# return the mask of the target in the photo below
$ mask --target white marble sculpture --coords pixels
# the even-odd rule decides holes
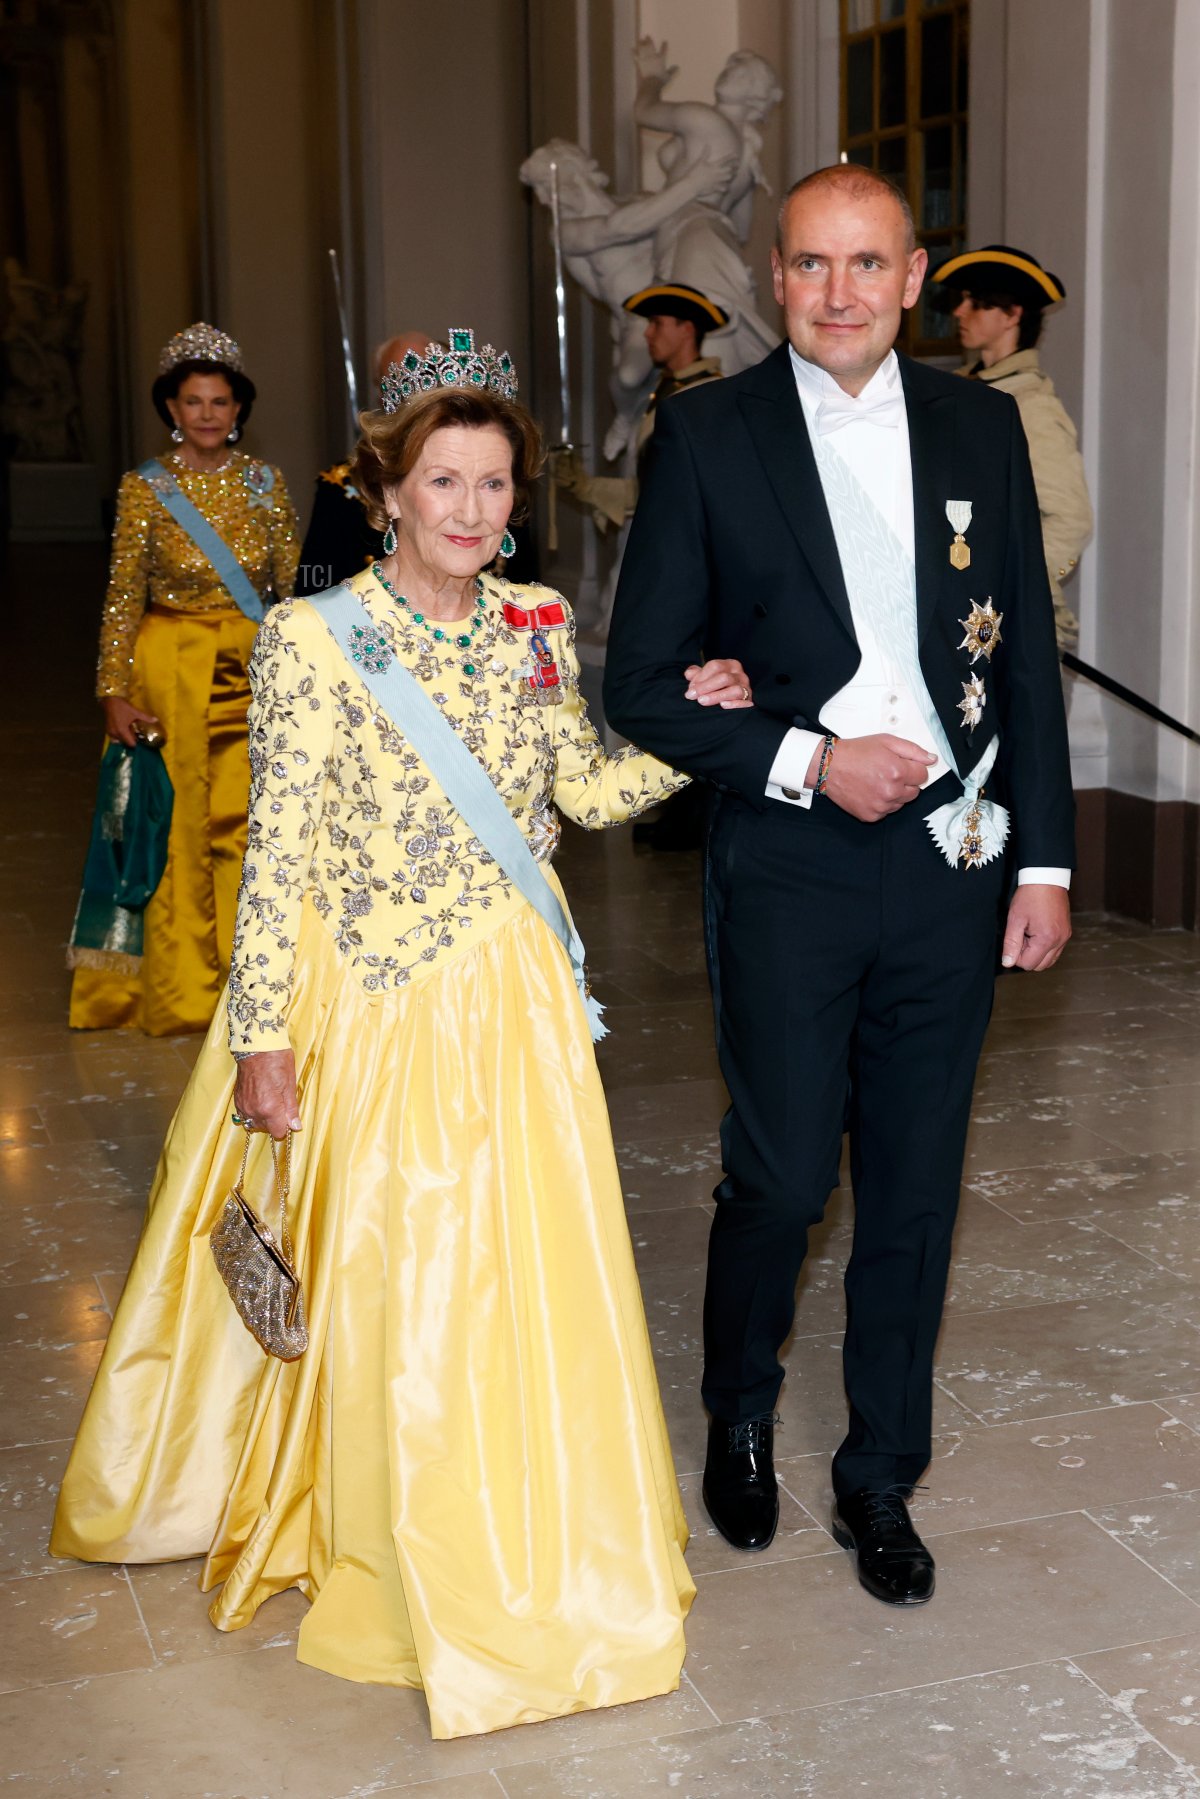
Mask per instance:
[[[664,101],[662,93],[676,72],[666,62],[666,47],[643,38],[634,53],[639,75],[634,117],[639,125],[667,135],[658,157],[668,181],[660,191],[618,200],[608,192],[608,177],[580,146],[556,138],[539,148],[523,163],[519,176],[549,206],[551,162],[557,164],[563,255],[568,273],[610,312],[614,342],[612,396],[616,417],[603,445],[606,459],[618,457],[630,441],[647,393],[651,370],[644,342],[644,320],[622,312],[623,299],[656,280],[680,282],[700,289],[730,313],[730,326],[705,338],[705,354],[719,356],[728,375],[761,359],[778,341],[778,335],[758,314],[755,283],[740,250],[749,231],[755,189],[766,186],[758,159],[763,142],[758,127],[782,94],[771,66],[751,51],[731,55],[716,83],[714,103]]]

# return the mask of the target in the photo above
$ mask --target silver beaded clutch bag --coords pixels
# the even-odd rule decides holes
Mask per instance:
[[[247,1130],[240,1174],[209,1240],[213,1258],[241,1319],[265,1351],[283,1361],[296,1361],[308,1346],[308,1333],[302,1288],[295,1269],[293,1251],[286,1223],[291,1173],[291,1131],[287,1136],[282,1173],[276,1143],[271,1141],[272,1163],[280,1206],[279,1236],[259,1217],[244,1195],[244,1187],[251,1132]]]

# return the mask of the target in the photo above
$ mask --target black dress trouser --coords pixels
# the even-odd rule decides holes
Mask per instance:
[[[704,1314],[704,1402],[715,1416],[739,1421],[773,1411],[784,1374],[778,1353],[793,1324],[795,1288],[811,1225],[818,1222],[837,1179],[848,1082],[855,1225],[846,1288],[845,1384],[850,1408],[849,1433],[834,1457],[834,1491],[916,1482],[931,1456],[932,1357],[943,1305],[974,1076],[992,1004],[1003,857],[979,869],[951,868],[928,834],[924,818],[936,803],[959,796],[960,784],[948,775],[913,804],[875,825],[863,824],[821,797],[806,811],[774,801],[762,811],[724,795],[717,804],[708,848],[707,915],[721,1068],[733,1102],[721,1128],[725,1178],[716,1190]]]

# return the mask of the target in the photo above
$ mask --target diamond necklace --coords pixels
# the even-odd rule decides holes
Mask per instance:
[[[423,629],[436,641],[450,647],[470,649],[475,635],[483,625],[486,602],[482,577],[475,578],[475,609],[467,620],[457,621],[467,626],[466,631],[447,630],[430,622],[423,613],[414,610],[407,599],[396,590],[384,575],[381,564],[377,560],[372,567],[372,571],[390,597],[394,599],[413,623]],[[465,661],[462,668],[469,677],[477,672],[474,664]]]

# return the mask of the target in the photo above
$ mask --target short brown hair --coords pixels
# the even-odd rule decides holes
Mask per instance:
[[[782,249],[783,220],[789,203],[797,194],[821,187],[845,193],[852,199],[860,200],[872,197],[890,197],[898,205],[904,221],[906,250],[911,253],[916,247],[915,222],[910,204],[904,192],[888,177],[862,165],[851,163],[839,163],[816,170],[792,184],[784,195],[777,217],[776,248]]]
[[[528,516],[531,487],[545,462],[540,431],[526,408],[490,392],[466,388],[439,388],[415,396],[393,413],[377,411],[360,414],[360,435],[350,475],[363,501],[372,528],[383,531],[389,519],[384,490],[402,481],[414,468],[429,438],[440,428],[456,425],[478,428],[497,426],[504,432],[512,448],[515,498],[511,522],[520,523]]]

